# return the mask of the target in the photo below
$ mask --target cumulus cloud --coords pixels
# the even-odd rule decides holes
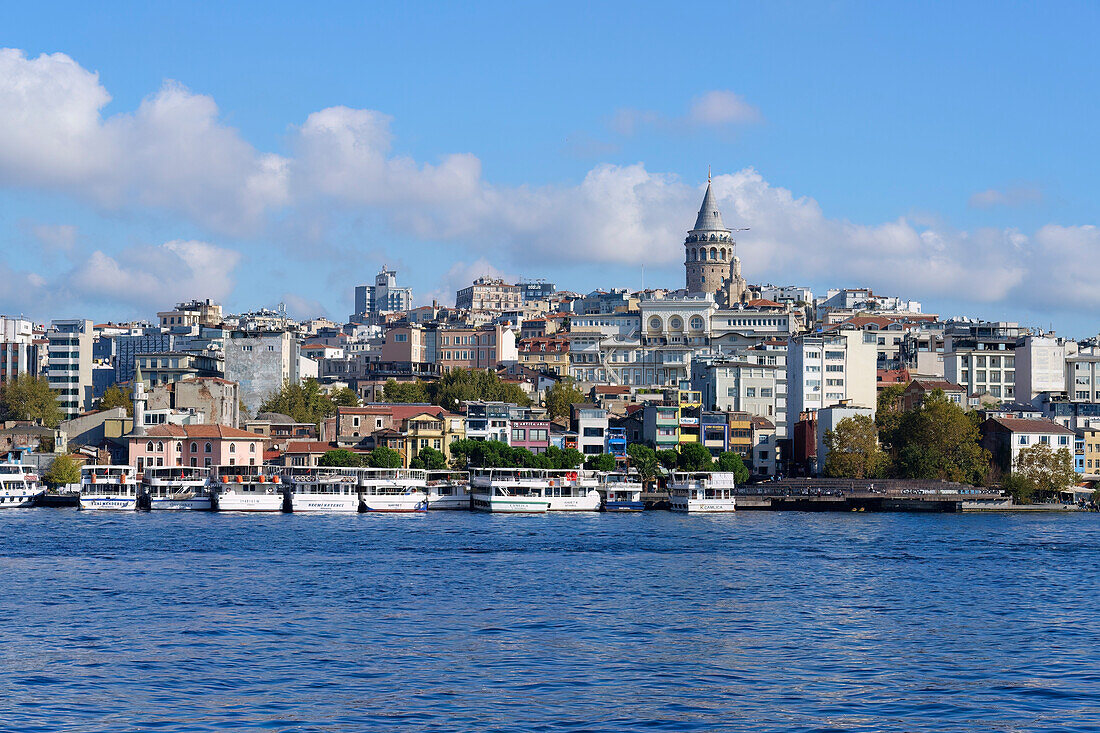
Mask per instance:
[[[63,283],[74,298],[88,302],[104,302],[128,305],[146,309],[157,309],[181,300],[206,297],[220,302],[231,293],[234,285],[233,273],[240,260],[240,253],[199,241],[174,240],[160,245],[128,248],[121,255],[112,256],[98,250],[67,274]]]
[[[57,252],[65,254],[72,253],[76,246],[78,229],[72,225],[26,224],[24,226],[41,246],[45,251],[53,253]]]
[[[208,96],[192,93],[181,85],[168,81],[159,92],[143,101],[135,113],[103,118],[100,111],[111,99],[97,77],[61,52],[29,59],[18,49],[0,49],[0,185],[28,186],[67,191],[103,207],[118,208],[128,205],[152,206],[182,214],[217,231],[240,233],[256,228],[266,210],[286,204],[286,164],[280,156],[258,153],[232,129],[219,122],[216,103]]]
[[[1042,191],[1036,187],[1024,186],[1016,186],[1001,190],[997,189],[990,189],[972,194],[968,201],[969,207],[977,209],[987,209],[997,207],[1017,207],[1040,203],[1043,198]]]

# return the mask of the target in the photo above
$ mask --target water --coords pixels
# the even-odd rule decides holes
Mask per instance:
[[[130,515],[40,509],[0,511],[0,731],[166,730],[406,731],[847,730],[1097,730],[1100,726],[1100,642],[1097,633],[1100,520],[1097,516],[741,513],[711,518],[650,511],[642,515],[525,516],[437,513],[420,516],[265,516],[155,513]]]

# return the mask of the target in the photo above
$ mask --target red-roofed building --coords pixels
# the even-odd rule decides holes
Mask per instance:
[[[965,409],[971,406],[967,398],[966,389],[960,385],[944,380],[916,378],[910,382],[902,396],[901,405],[902,409],[907,411],[918,408],[924,401],[928,395],[937,390],[941,390],[947,398]]]
[[[160,425],[144,430],[144,434],[127,436],[129,443],[129,464],[135,466],[139,471],[149,466],[178,466],[207,467],[223,465],[259,465],[263,463],[264,435],[215,424],[211,425]]]
[[[1075,447],[1075,432],[1053,420],[1004,417],[991,417],[983,422],[980,427],[982,435],[982,446],[991,453],[993,463],[1004,472],[1010,471],[1015,464],[1020,450],[1040,444],[1047,444],[1053,450],[1067,449],[1072,460]]]

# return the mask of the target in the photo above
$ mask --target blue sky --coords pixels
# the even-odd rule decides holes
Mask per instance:
[[[397,267],[419,299],[453,297],[453,289],[479,272],[549,278],[570,289],[641,285],[682,286],[682,233],[692,225],[709,164],[728,226],[748,226],[739,249],[749,280],[826,287],[861,286],[921,300],[928,311],[1015,319],[1079,337],[1096,334],[1097,279],[1097,61],[1090,34],[1100,12],[1092,5],[821,3],[611,4],[412,4],[400,8],[324,2],[309,4],[112,4],[107,12],[87,3],[6,9],[0,45],[10,49],[0,67],[0,308],[43,317],[85,315],[99,320],[149,316],[178,297],[215,296],[233,310],[286,302],[300,315],[320,311],[339,319],[350,313],[352,285],[368,281],[383,262]]]

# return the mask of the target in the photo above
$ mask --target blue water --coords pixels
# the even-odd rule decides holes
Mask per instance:
[[[1100,730],[1100,597],[1100,517],[1096,516],[740,513],[733,516],[691,517],[656,511],[639,515],[525,516],[437,513],[420,516],[268,516],[150,513],[131,515],[39,509],[0,511],[0,731],[163,730],[409,731],[844,730]]]

